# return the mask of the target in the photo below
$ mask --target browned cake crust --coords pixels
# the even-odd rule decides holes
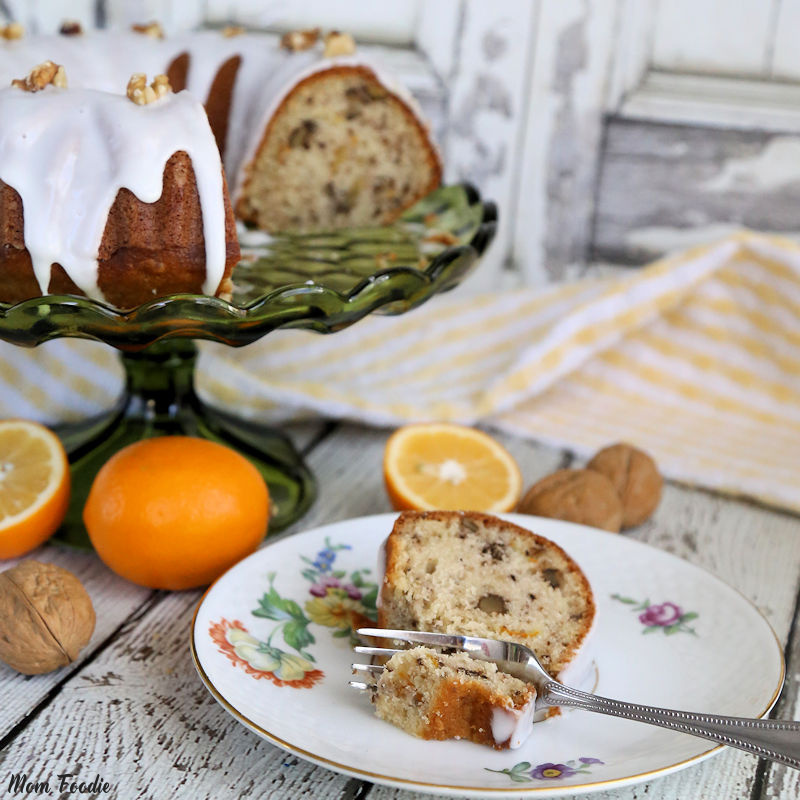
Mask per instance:
[[[229,122],[229,114],[232,101],[235,82],[242,60],[241,56],[237,55],[224,62],[220,67],[210,87],[208,96],[205,102],[205,108],[209,121],[210,126],[215,137],[220,153],[225,154]]]
[[[491,720],[493,707],[491,691],[473,681],[465,684],[450,683],[440,689],[431,709],[431,720],[422,737],[426,739],[443,740],[454,738],[467,740],[501,749],[507,748],[507,743],[498,746],[491,733]]]
[[[188,52],[183,52],[178,55],[172,60],[167,69],[166,74],[170,85],[175,93],[186,89],[188,72],[190,64],[190,56]]]
[[[110,211],[98,255],[98,285],[108,303],[120,308],[131,308],[158,297],[174,293],[201,293],[205,275],[205,250],[200,201],[190,157],[183,151],[174,154],[165,165],[162,196],[154,203],[142,203],[127,189],[121,189]],[[21,198],[14,189],[0,181],[0,301],[13,303],[41,295],[24,240],[24,220]],[[217,294],[228,287],[231,273],[240,256],[232,209],[224,181],[226,217],[226,266]],[[59,264],[53,264],[48,291],[52,294],[82,294]]]
[[[351,225],[381,225],[390,223],[440,184],[442,175],[441,161],[426,128],[408,105],[397,94],[387,90],[367,66],[342,65],[319,71],[298,82],[281,102],[269,121],[242,181],[235,210],[239,219],[272,232],[287,230],[313,230]],[[402,148],[393,138],[404,134],[415,158],[414,181],[425,175],[418,187],[403,185],[385,186],[380,163],[395,158]],[[355,180],[340,182],[336,172],[340,164],[354,165],[367,135],[375,136],[380,148],[364,166]],[[378,131],[365,123],[366,108],[380,102],[401,115],[405,131],[399,131],[396,124],[387,124],[385,131]],[[321,116],[315,116],[313,93],[332,86],[333,78],[341,81],[341,95],[348,94],[344,111],[324,102]],[[304,150],[305,165],[291,176],[296,182],[295,191],[289,192],[287,174],[283,172],[284,161],[295,147]],[[347,143],[326,149],[325,169],[309,166],[309,151],[322,158],[320,137],[326,134],[336,137],[348,136]],[[288,135],[277,135],[296,99],[303,98],[302,111]],[[285,187],[289,198],[298,188],[308,196],[298,209],[293,209],[279,197]],[[365,209],[354,213],[353,189],[362,195]],[[313,133],[303,127],[308,121],[313,127]],[[315,135],[318,141],[307,141]]]
[[[379,627],[440,631],[516,641],[533,648],[545,667],[556,676],[570,662],[588,634],[596,614],[593,594],[585,575],[567,553],[555,543],[528,530],[488,514],[476,512],[432,511],[423,512],[408,511],[400,514],[386,543],[385,570],[378,609]],[[435,534],[445,544],[435,554],[430,549]],[[473,593],[477,602],[466,608],[461,601]]]

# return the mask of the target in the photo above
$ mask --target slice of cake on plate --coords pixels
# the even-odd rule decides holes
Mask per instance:
[[[379,627],[463,634],[517,642],[532,648],[547,671],[563,682],[578,683],[590,669],[590,655],[585,645],[595,619],[595,605],[589,582],[578,566],[560,546],[549,540],[523,528],[490,515],[472,512],[402,512],[385,544],[384,572],[378,604]],[[389,706],[379,696],[393,691],[391,681],[377,687],[378,708]],[[486,734],[469,725],[472,734],[465,738],[483,742]],[[448,728],[439,721],[436,738],[447,738]],[[452,735],[464,736],[462,722],[451,727]],[[430,739],[426,725],[416,725],[417,734]],[[440,686],[436,692],[460,691],[454,683],[452,687]],[[440,683],[453,683],[445,673],[438,673]],[[513,691],[507,691],[505,700],[513,705]],[[495,746],[502,746],[505,740],[494,739]]]

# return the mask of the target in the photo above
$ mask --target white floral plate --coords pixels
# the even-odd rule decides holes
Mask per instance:
[[[386,514],[335,523],[276,541],[234,566],[209,589],[197,608],[192,631],[192,654],[200,677],[220,704],[243,724],[271,742],[318,765],[374,782],[438,794],[510,796],[529,793],[551,796],[578,794],[644,781],[686,767],[719,750],[705,740],[633,722],[576,711],[536,724],[532,735],[519,750],[497,751],[465,741],[432,742],[415,739],[374,716],[367,696],[350,689],[352,653],[350,631],[363,614],[374,615],[376,558],[380,543],[391,529],[395,515]],[[508,514],[508,518],[557,542],[581,564],[594,589],[598,612],[594,638],[599,694],[634,702],[728,715],[755,717],[765,715],[777,699],[784,678],[783,652],[769,624],[742,595],[710,574],[678,558],[625,537],[561,521]]]

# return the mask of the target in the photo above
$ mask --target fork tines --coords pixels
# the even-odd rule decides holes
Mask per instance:
[[[449,649],[464,649],[466,637],[453,635],[392,629],[366,628],[361,628],[356,631],[360,637],[368,639],[389,640],[408,643],[412,645],[421,644]],[[358,654],[388,658],[402,650],[397,649],[370,645],[356,645],[353,650]],[[384,670],[384,666],[369,664],[354,664],[352,666],[354,672],[366,672],[372,675],[378,675]],[[376,692],[377,684],[354,680],[349,682],[350,687],[364,691]]]
[[[388,658],[397,653],[401,650],[386,648],[369,646],[355,645],[354,650],[358,654],[377,656],[383,656]]]
[[[383,672],[384,667],[380,665],[353,663],[352,668],[353,672],[366,672],[372,675],[378,675]],[[349,683],[349,687],[365,691],[375,692],[377,689],[377,684],[368,682],[351,680]]]
[[[377,684],[372,683],[368,683],[361,681],[354,681],[352,680],[347,683],[352,688],[357,689],[363,691],[368,691],[373,692],[377,691]]]
[[[407,642],[413,644],[433,645],[441,647],[463,649],[467,637],[463,636],[438,633],[391,629],[369,628],[358,628],[357,633],[363,637],[369,637]]]
[[[351,666],[354,672],[359,671],[369,672],[371,674],[381,674],[384,670],[384,666],[381,665],[353,663]]]

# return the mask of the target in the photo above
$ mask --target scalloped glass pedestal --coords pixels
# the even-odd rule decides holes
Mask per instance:
[[[82,511],[95,476],[104,463],[121,448],[140,440],[161,435],[184,435],[200,437],[232,447],[248,458],[259,470],[269,486],[271,505],[270,532],[278,531],[297,519],[309,508],[315,496],[314,479],[288,438],[277,430],[249,422],[204,404],[194,391],[194,374],[197,346],[190,340],[160,342],[135,353],[122,353],[122,360],[126,375],[126,385],[123,395],[111,411],[78,424],[60,426],[56,428],[69,454],[72,484],[71,500],[66,519],[56,535],[57,540],[76,547],[89,547],[90,543],[82,521]]]
[[[332,334],[372,313],[399,314],[458,284],[474,266],[496,233],[495,205],[483,201],[470,186],[457,185],[438,189],[406,213],[395,225],[379,228],[349,229],[323,234],[268,236],[259,232],[242,232],[243,259],[234,272],[236,287],[231,301],[199,295],[171,295],[125,312],[83,297],[50,295],[12,305],[0,304],[0,339],[22,346],[34,346],[61,336],[100,340],[121,350],[127,388],[115,408],[98,418],[58,428],[70,458],[73,486],[70,510],[56,538],[76,546],[89,545],[80,515],[95,473],[115,451],[139,439],[165,434],[188,434],[230,445],[252,460],[267,480],[274,506],[270,533],[284,528],[307,510],[314,498],[314,479],[289,440],[280,432],[204,405],[194,391],[195,339],[209,339],[237,347],[248,344],[279,328],[303,328]]]

